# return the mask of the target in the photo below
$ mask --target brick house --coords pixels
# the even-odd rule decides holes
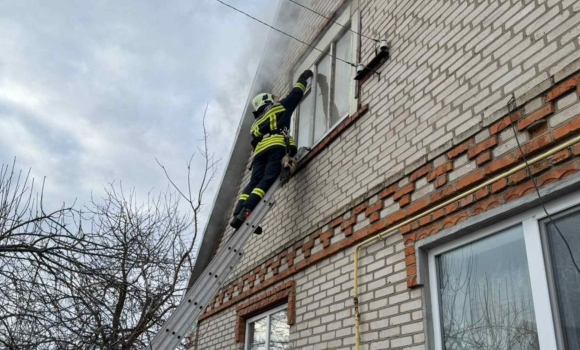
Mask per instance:
[[[316,78],[293,118],[293,132],[300,146],[312,147],[292,180],[276,193],[276,203],[262,224],[265,234],[250,239],[241,262],[204,312],[192,340],[193,349],[357,349],[357,331],[361,349],[580,349],[580,270],[580,233],[574,224],[580,224],[580,8],[578,0],[357,0],[301,0],[302,4],[333,19],[339,25],[292,3],[281,0],[274,25],[321,50],[310,47],[273,32],[252,92],[270,91],[283,96],[304,69],[314,69]],[[254,118],[247,109],[207,227],[191,282],[196,279],[224,240],[233,234],[227,223],[243,185],[248,182],[251,153],[248,130]],[[380,53],[376,40],[388,39],[389,55]],[[357,70],[345,62],[365,64],[366,68],[354,81]]]

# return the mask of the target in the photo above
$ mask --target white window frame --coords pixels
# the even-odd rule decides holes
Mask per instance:
[[[428,260],[429,282],[432,314],[434,350],[443,350],[439,292],[439,285],[437,275],[436,257],[444,253],[473,242],[503,231],[511,227],[521,225],[523,230],[535,314],[539,344],[541,349],[560,349],[557,344],[556,331],[557,313],[552,311],[553,303],[548,282],[546,255],[543,244],[543,236],[541,230],[542,221],[548,217],[540,206],[480,230],[474,233],[440,245],[428,250]],[[547,211],[554,216],[575,206],[580,205],[580,192],[576,192],[545,204]]]
[[[544,250],[544,258],[546,269],[550,295],[551,297],[551,304],[553,312],[554,325],[558,344],[558,349],[567,349],[565,339],[561,315],[559,307],[559,303],[557,299],[558,293],[556,289],[556,280],[553,271],[554,267],[552,262],[552,258],[548,240],[548,232],[546,226],[551,222],[546,216],[544,219],[540,220],[540,229],[542,240],[542,246]],[[572,215],[580,215],[580,207],[576,206],[551,215],[555,223],[558,219]]]
[[[270,347],[269,346],[270,340],[270,316],[278,312],[289,309],[287,304],[283,304],[275,308],[270,309],[267,311],[246,320],[246,329],[244,346],[244,350],[250,350],[250,343],[249,345],[250,338],[250,324],[261,319],[266,318],[267,322],[266,344],[266,348]]]
[[[340,15],[336,20],[340,25],[332,23],[330,27],[315,46],[324,52],[312,49],[310,53],[298,67],[294,72],[292,84],[296,81],[302,72],[308,69],[312,70],[314,74],[310,85],[304,95],[312,93],[310,86],[316,86],[316,70],[317,66],[328,53],[334,57],[336,53],[336,46],[335,42],[344,34],[349,31],[344,26],[351,28],[357,28],[359,19],[357,10],[351,13],[351,4],[345,7]],[[354,79],[356,75],[356,70],[353,66],[351,70],[351,81],[348,99],[349,103],[348,113],[339,117],[337,121],[331,125],[330,115],[326,119],[326,131],[317,139],[314,138],[314,121],[310,126],[310,135],[311,139],[308,147],[313,148],[329,134],[342,121],[357,111],[356,82]],[[350,62],[355,62],[359,48],[359,44],[358,35],[351,32],[351,55],[349,59]],[[293,137],[299,140],[298,129],[300,104],[296,109],[293,117],[292,130],[291,130]],[[334,81],[335,64],[344,64],[346,63],[333,61],[331,67],[331,76],[330,80]],[[312,96],[313,110],[315,114],[316,96]],[[332,94],[334,89],[331,83],[330,90]]]

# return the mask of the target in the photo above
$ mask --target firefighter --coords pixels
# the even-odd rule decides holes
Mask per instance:
[[[312,71],[306,70],[300,76],[290,93],[284,98],[277,102],[272,94],[266,93],[259,94],[253,99],[252,103],[256,120],[251,127],[252,145],[254,152],[254,158],[251,166],[252,172],[250,181],[240,197],[233,213],[234,217],[230,224],[233,228],[238,229],[259,203],[271,186],[280,175],[282,168],[282,160],[286,155],[293,156],[297,153],[296,143],[288,133],[292,114],[300,102],[305,92],[308,80],[313,76]]]

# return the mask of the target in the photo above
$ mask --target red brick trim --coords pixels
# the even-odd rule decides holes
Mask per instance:
[[[447,153],[447,158],[451,160],[456,158],[468,151],[468,149],[474,144],[474,140],[475,139],[471,138],[457,146]]]
[[[505,129],[511,126],[512,123],[517,121],[521,119],[521,113],[522,112],[518,111],[507,116],[502,118],[490,127],[490,133],[491,135],[495,135],[499,133]]]
[[[385,229],[473,187],[485,180],[522,162],[523,158],[518,148],[514,146],[500,155],[494,156],[494,151],[500,142],[500,137],[494,136],[502,130],[530,115],[525,113],[524,105],[520,110],[503,117],[489,127],[490,137],[478,144],[469,140],[464,147],[454,148],[442,154],[443,160],[438,162],[438,166],[432,161],[420,165],[406,177],[402,176],[373,188],[358,200],[352,202],[348,209],[341,210],[313,232],[238,278],[216,296],[207,308],[204,317],[208,317],[232,306],[258,293],[273,287],[299,272]],[[443,229],[457,224],[469,218],[530,193],[534,189],[524,170],[495,183],[407,225],[400,230],[407,248],[416,241],[434,234]],[[540,186],[555,182],[580,171],[580,142],[532,166],[532,172],[537,178]],[[580,114],[552,126],[548,122],[544,131],[529,135],[530,140],[522,144],[524,154],[531,156],[572,136],[580,134]],[[469,153],[470,149],[473,157],[467,160],[477,166],[474,170],[450,182],[448,174],[455,169],[453,157],[457,158],[459,154]],[[417,198],[415,188],[424,176],[437,185],[436,189]],[[416,287],[416,266],[410,254],[406,257],[409,288]],[[571,92],[570,84],[565,82],[559,85]],[[405,185],[399,189],[400,180],[406,180]],[[543,118],[547,120],[558,114],[550,114]],[[386,205],[398,207],[383,210]],[[411,182],[411,175],[416,180]],[[267,280],[265,275],[272,275]],[[366,220],[366,225],[360,224]]]
[[[555,112],[555,107],[553,103],[549,103],[542,108],[523,119],[518,122],[517,127],[519,131],[521,131],[527,128],[535,122],[539,120],[547,117]]]
[[[272,308],[280,305],[286,303],[288,304],[287,313],[287,323],[291,326],[295,324],[296,316],[296,285],[295,281],[289,281],[281,285],[246,302],[238,305],[236,309],[235,343],[243,343],[245,339],[246,320],[253,316],[264,312]],[[210,316],[206,314],[200,317],[200,321]]]
[[[349,117],[340,122],[327,136],[323,139],[302,159],[298,165],[298,170],[302,169],[307,164],[331,144],[347,129],[352,125],[353,125],[355,121],[368,112],[369,108],[368,104],[362,106],[359,110]]]
[[[546,95],[546,102],[552,101],[575,89],[580,83],[580,74],[577,74],[568,79],[557,86],[550,91]]]

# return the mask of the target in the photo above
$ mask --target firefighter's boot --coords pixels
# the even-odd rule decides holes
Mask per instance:
[[[250,215],[252,211],[248,209],[244,208],[242,208],[242,209],[233,219],[230,223],[230,226],[234,228],[236,230],[238,230],[249,216]]]

